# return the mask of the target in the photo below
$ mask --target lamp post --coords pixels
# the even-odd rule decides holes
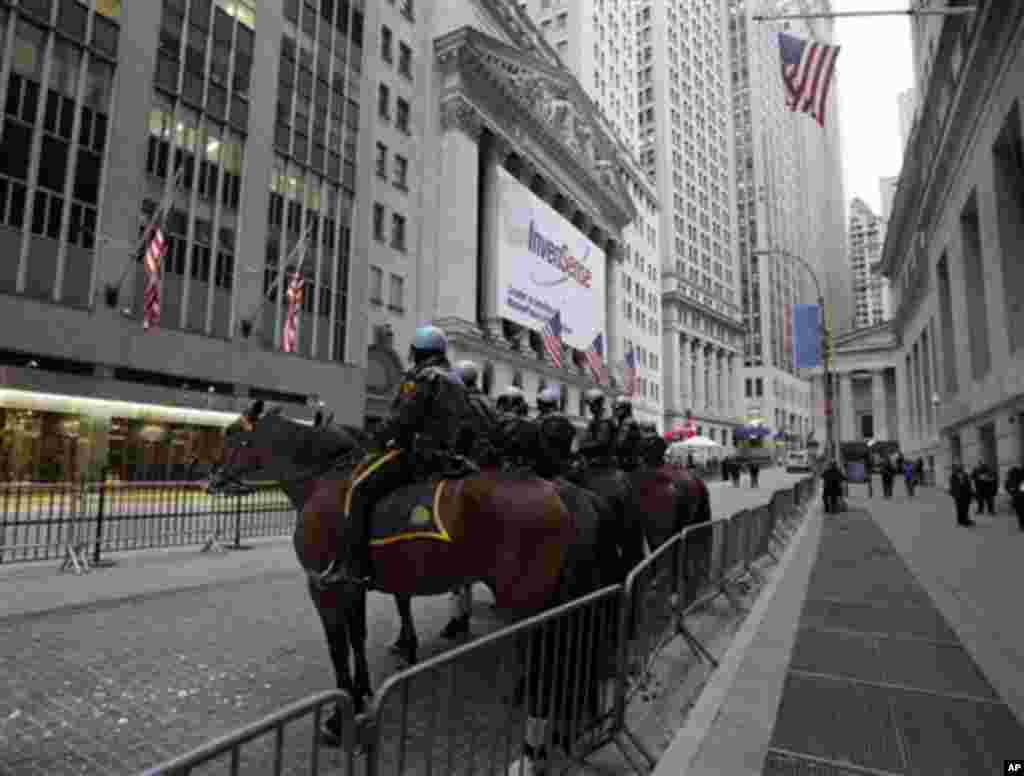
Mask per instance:
[[[830,353],[826,352],[827,328],[825,313],[825,301],[817,274],[808,262],[800,256],[778,249],[753,250],[751,256],[770,255],[780,255],[796,261],[810,276],[815,286],[819,311],[819,327],[820,347],[822,358],[825,410],[825,419],[826,433],[825,448],[826,456],[837,459],[834,442],[833,423],[834,414],[833,401],[833,383],[830,367]]]

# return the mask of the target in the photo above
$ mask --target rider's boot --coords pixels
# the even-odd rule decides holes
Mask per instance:
[[[358,487],[352,497],[345,533],[345,539],[341,546],[346,548],[346,569],[351,581],[357,581],[367,586],[372,585],[373,569],[370,559],[368,517],[370,506],[368,499],[362,496]]]

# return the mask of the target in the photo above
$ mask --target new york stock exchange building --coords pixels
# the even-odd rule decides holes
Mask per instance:
[[[613,367],[624,356],[616,330],[615,265],[623,259],[625,231],[638,216],[629,185],[646,185],[632,178],[633,160],[578,83],[532,25],[523,24],[517,8],[482,2],[441,4],[435,19],[445,27],[434,40],[434,71],[425,119],[422,229],[414,294],[416,315],[401,324],[371,326],[367,413],[370,427],[383,416],[400,374],[399,355],[405,355],[416,323],[432,321],[448,332],[451,360],[470,359],[480,365],[482,390],[493,397],[510,384],[521,388],[532,405],[539,390],[554,385],[561,393],[563,410],[579,423],[584,421],[583,393],[596,384],[584,354],[599,336],[610,379],[602,386],[610,400],[622,389],[622,374]],[[562,329],[562,365],[558,367],[543,346],[542,329],[558,313]]]

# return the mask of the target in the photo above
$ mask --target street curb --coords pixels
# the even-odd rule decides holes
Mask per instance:
[[[675,776],[689,772],[701,755],[704,744],[710,739],[714,726],[719,722],[730,694],[735,688],[737,678],[753,643],[759,634],[767,611],[776,598],[794,560],[809,538],[819,539],[823,516],[819,504],[808,512],[750,612],[688,716],[686,725],[678,733],[660,760],[652,776]],[[767,711],[770,704],[771,720],[763,743],[766,750],[771,735],[788,665],[788,658],[795,640],[795,628],[790,627],[775,646],[785,651],[786,659],[773,667],[773,678],[779,679],[768,693],[763,686],[756,700],[757,709]],[[800,594],[785,602],[796,607],[797,622],[807,590],[806,579],[800,579]],[[751,748],[751,741],[746,739],[728,743],[732,750]],[[805,558],[808,579],[817,551],[815,542],[809,558]],[[735,769],[716,767],[711,773],[741,776]],[[761,773],[762,755],[755,770],[750,771],[751,776]],[[790,585],[795,585],[794,579],[789,579]]]

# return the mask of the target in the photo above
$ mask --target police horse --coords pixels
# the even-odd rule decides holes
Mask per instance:
[[[593,512],[568,510],[555,485],[538,477],[475,473],[460,479],[416,483],[386,497],[374,507],[371,523],[370,558],[374,568],[374,590],[397,596],[439,595],[480,580],[492,590],[498,609],[517,616],[528,616],[598,589],[617,580],[620,568],[606,568],[619,556],[607,531],[602,531]],[[351,485],[371,463],[354,437],[337,427],[312,426],[284,417],[278,407],[267,411],[258,400],[226,430],[224,462],[210,475],[209,490],[215,493],[248,487],[247,482],[272,480],[280,484],[295,507],[298,516],[293,535],[294,550],[308,578],[309,593],[323,625],[338,686],[350,694],[358,712],[372,693],[366,651],[366,589],[338,573],[348,559],[339,556],[337,521],[346,519],[346,501]],[[341,745],[341,721],[337,711],[324,727],[325,743]],[[534,696],[533,704],[552,702]],[[542,707],[530,711],[543,716]]]

